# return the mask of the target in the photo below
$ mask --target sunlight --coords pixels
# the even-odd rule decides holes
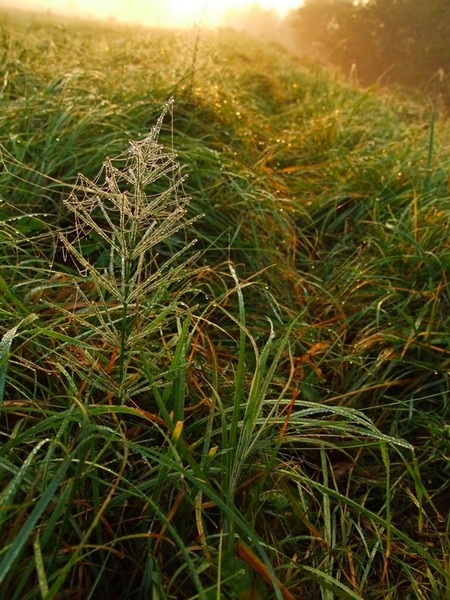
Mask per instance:
[[[246,9],[257,6],[263,9],[267,9],[274,10],[279,16],[285,16],[288,11],[298,7],[302,4],[302,0],[260,0],[256,2],[253,0],[183,0],[182,4],[179,0],[170,0],[169,3],[174,21],[185,24],[191,22],[203,23],[207,25],[214,25],[218,24],[225,13],[229,9]]]
[[[289,10],[297,8],[302,4],[304,0],[165,0],[23,0],[21,7],[39,10],[47,10],[90,18],[113,19],[129,22],[138,22],[149,25],[162,26],[189,27],[195,24],[202,26],[217,26],[228,10],[244,10],[256,7],[267,10],[272,10],[280,16],[285,16]],[[0,0],[0,5],[8,5],[17,6],[15,0]]]

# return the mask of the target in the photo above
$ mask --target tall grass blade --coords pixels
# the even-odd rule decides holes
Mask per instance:
[[[18,329],[34,321],[38,316],[34,314],[30,314],[19,322],[19,323],[5,333],[4,333],[0,342],[0,409],[2,408],[4,400],[5,385],[9,359],[9,354],[12,343],[17,334]]]

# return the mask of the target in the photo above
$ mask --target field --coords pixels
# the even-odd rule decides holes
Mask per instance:
[[[444,117],[402,95],[360,89],[329,71],[232,31],[155,31],[2,12],[0,46],[0,496],[0,591],[9,600],[59,599],[357,600],[450,598],[450,397],[450,244],[450,125]]]

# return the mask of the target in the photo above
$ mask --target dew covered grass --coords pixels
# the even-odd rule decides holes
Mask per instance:
[[[443,117],[407,99],[357,88],[317,65],[307,65],[282,50],[232,32],[146,30],[2,12],[0,48],[0,476],[1,512],[0,587],[11,600],[79,598],[237,599],[253,598],[442,599],[450,594],[449,561],[450,348],[449,297],[449,124]]]

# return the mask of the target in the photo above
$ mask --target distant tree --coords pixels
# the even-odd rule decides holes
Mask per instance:
[[[378,79],[385,83],[395,83],[418,87],[430,93],[446,95],[450,103],[450,0],[307,0],[305,5],[290,15],[290,22],[295,32],[299,48],[317,55],[340,67],[345,73],[355,69],[361,81],[367,84]]]
[[[221,23],[225,26],[231,27],[240,31],[245,31],[259,37],[265,37],[266,39],[273,40],[278,38],[278,33],[281,21],[277,13],[273,10],[261,8],[257,3],[246,8],[230,8],[226,10]]]
[[[371,23],[376,23],[375,35],[371,38],[376,42],[374,48],[378,65],[378,71],[391,69],[391,74],[387,73],[387,78],[411,85],[415,85],[424,79],[428,79],[440,71],[450,69],[450,0],[372,0],[363,7],[362,15]]]
[[[281,18],[275,10],[262,8],[255,3],[255,4],[241,8],[231,7],[226,10],[221,20],[221,25],[225,27],[229,27],[249,34],[260,38],[267,42],[281,45],[292,50],[296,49],[295,35],[289,21]]]

